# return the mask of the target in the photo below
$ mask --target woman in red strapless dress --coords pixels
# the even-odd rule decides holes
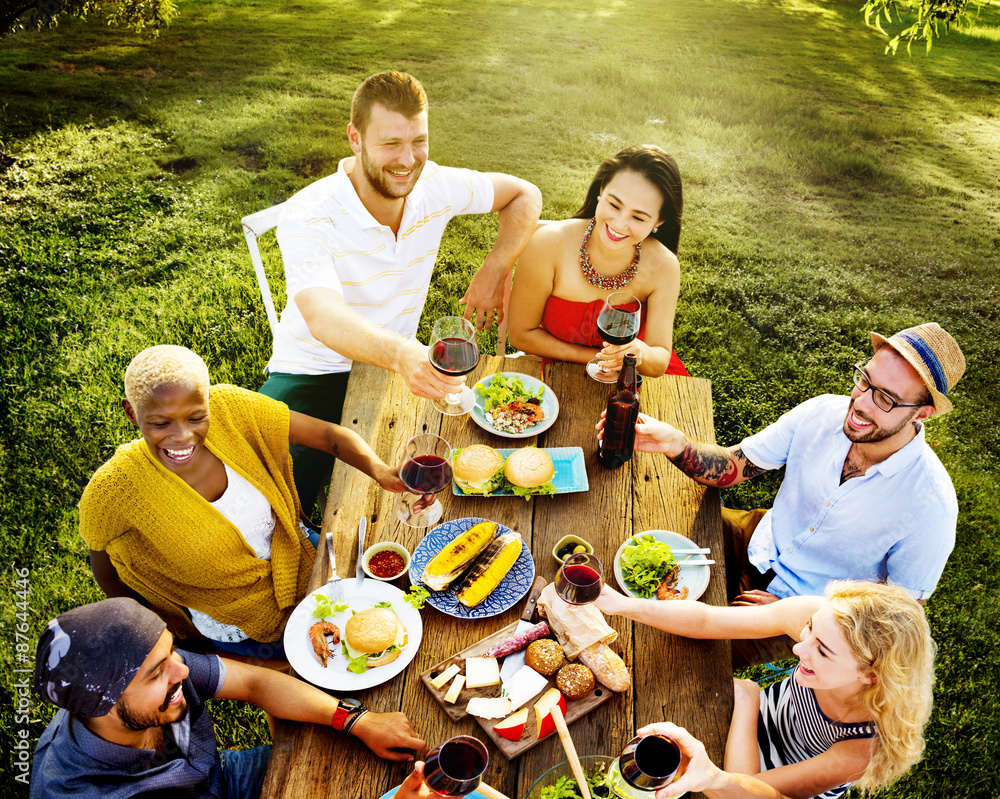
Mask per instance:
[[[683,200],[680,176],[675,160],[657,146],[643,145],[630,147],[600,165],[581,209],[571,220],[541,224],[521,256],[516,267],[508,314],[510,342],[519,349],[552,360],[586,363],[597,355],[607,371],[617,372],[627,351],[636,354],[640,374],[654,376],[665,374],[689,375],[672,348],[672,329],[680,282],[680,268],[676,255],[680,233]],[[640,337],[629,344],[604,346],[595,324],[605,299],[614,291],[626,291],[641,301],[643,309]]]

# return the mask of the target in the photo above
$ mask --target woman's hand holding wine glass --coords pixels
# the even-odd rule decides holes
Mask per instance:
[[[624,292],[614,292],[607,297],[597,320],[597,330],[603,342],[612,347],[620,347],[631,344],[637,339],[641,326],[641,303],[633,296]],[[611,360],[606,357],[609,348],[607,345],[598,355],[587,364],[587,373],[596,380],[607,383],[617,381],[617,372],[606,371],[606,366],[617,363],[618,368],[627,351],[635,352],[638,360],[640,352],[639,348],[624,348],[611,353]]]
[[[439,521],[444,511],[439,500],[429,501],[452,482],[451,445],[438,435],[422,434],[413,437],[406,445],[404,461],[400,470],[400,478],[412,494],[402,493],[396,515],[406,524],[415,527],[429,527]]]

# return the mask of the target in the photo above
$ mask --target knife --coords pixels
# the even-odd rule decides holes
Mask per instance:
[[[365,548],[365,543],[368,517],[363,515],[359,522],[358,537],[359,541],[358,546],[358,553],[356,571],[356,587],[361,588],[365,576],[363,568],[363,555]]]
[[[340,576],[337,573],[333,542],[333,536],[332,532],[327,532],[326,537],[327,549],[330,563],[331,573],[328,583],[328,591],[329,597],[333,602],[341,601],[345,598]]]
[[[529,591],[528,598],[514,632],[515,635],[532,626],[531,620],[535,611],[539,597],[546,584],[546,580],[540,576],[536,576]],[[525,664],[525,650],[523,649],[506,657],[500,671],[502,684],[507,681]]]

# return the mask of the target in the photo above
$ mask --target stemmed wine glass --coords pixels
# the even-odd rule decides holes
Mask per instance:
[[[435,322],[430,339],[428,351],[431,364],[440,372],[449,376],[463,376],[474,369],[479,360],[479,349],[474,325],[468,320],[461,317],[443,317]],[[468,413],[475,403],[475,395],[471,388],[464,386],[461,390],[433,401],[434,407],[444,414],[457,416]]]
[[[489,763],[489,757],[485,745],[477,738],[467,735],[461,735],[451,738],[429,752],[424,765],[424,782],[429,789],[441,795],[452,797],[460,797],[468,795],[480,787],[480,780]]]
[[[443,509],[439,499],[424,508],[422,504],[452,482],[451,445],[439,436],[431,434],[420,434],[410,439],[406,445],[404,462],[400,471],[400,479],[413,494],[401,494],[397,514],[401,521],[412,527],[429,527],[438,522],[443,514]]]
[[[579,553],[566,557],[557,576],[556,593],[565,601],[570,604],[579,605],[587,604],[596,600],[601,595],[603,567],[599,559],[595,555],[588,553]]]
[[[641,303],[633,296],[624,292],[614,292],[607,297],[597,320],[597,329],[603,341],[613,345],[620,345],[629,343],[637,338],[641,324]],[[617,374],[603,370],[599,358],[593,358],[587,365],[587,373],[598,382],[611,383],[616,382]]]
[[[635,737],[626,744],[618,760],[611,764],[609,772],[615,793],[626,798],[644,799],[653,792],[667,786],[674,780],[682,761],[680,748],[674,740],[662,734],[650,734]],[[617,778],[619,774],[627,785],[622,785]]]

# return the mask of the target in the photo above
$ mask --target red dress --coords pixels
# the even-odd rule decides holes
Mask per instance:
[[[557,338],[566,342],[601,349],[602,340],[597,330],[597,320],[604,303],[601,299],[588,302],[569,301],[555,296],[550,296],[546,303],[542,317],[542,328]],[[684,365],[675,352],[671,351],[670,361],[665,373],[682,376],[690,376]],[[643,303],[639,339],[644,340],[647,305]]]

